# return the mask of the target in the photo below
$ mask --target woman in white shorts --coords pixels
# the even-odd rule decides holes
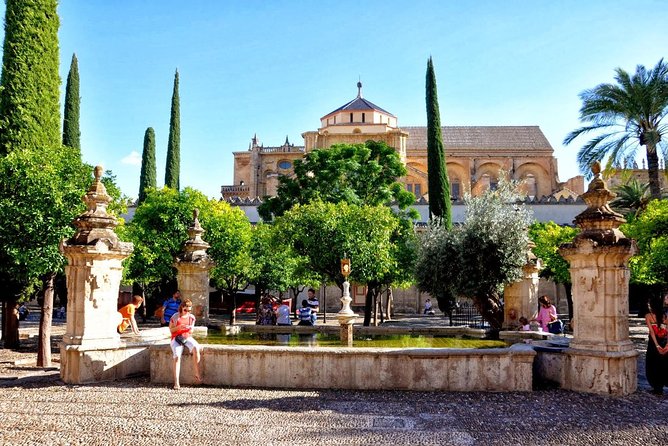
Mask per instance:
[[[199,364],[201,357],[201,347],[197,341],[191,336],[195,325],[195,316],[191,313],[192,307],[192,301],[186,298],[180,305],[177,313],[170,318],[169,327],[171,334],[171,341],[170,345],[172,350],[173,356],[174,390],[180,388],[179,378],[180,374],[180,361],[183,351],[185,345],[193,355],[195,375],[195,381],[200,384],[201,378],[199,370]]]

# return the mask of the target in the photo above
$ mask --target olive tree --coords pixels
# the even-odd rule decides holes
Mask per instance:
[[[420,291],[428,292],[438,300],[439,306],[444,312],[451,308],[458,296],[471,298],[482,317],[494,328],[500,328],[503,321],[503,312],[500,301],[504,285],[515,282],[521,278],[522,268],[526,262],[526,254],[529,240],[527,227],[532,221],[531,212],[523,205],[519,203],[515,184],[502,181],[496,191],[488,191],[479,197],[466,197],[465,202],[467,206],[465,222],[460,226],[450,230],[437,222],[432,222],[423,236],[416,264],[416,280]]]

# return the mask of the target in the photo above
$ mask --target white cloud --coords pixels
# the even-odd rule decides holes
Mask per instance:
[[[130,154],[120,160],[124,164],[140,166],[142,162],[142,158],[140,154],[136,151],[132,151]]]

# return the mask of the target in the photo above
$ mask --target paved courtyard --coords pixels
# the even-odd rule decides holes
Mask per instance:
[[[122,381],[80,386],[65,385],[59,381],[58,369],[42,370],[30,366],[32,352],[9,353],[0,349],[0,445],[108,445],[225,445],[229,444],[272,445],[357,444],[524,445],[630,445],[665,444],[668,440],[668,396],[650,395],[644,376],[640,376],[640,389],[635,394],[620,398],[583,394],[555,389],[541,389],[528,393],[463,393],[380,391],[312,391],[306,382],[302,389],[279,390],[200,387],[185,387],[178,391],[152,384],[144,377]],[[642,353],[642,332],[636,335],[632,332]],[[7,359],[12,354],[26,355],[24,359]]]

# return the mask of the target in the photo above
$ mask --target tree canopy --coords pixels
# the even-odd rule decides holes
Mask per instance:
[[[668,200],[652,200],[644,211],[639,214],[636,218],[624,224],[620,228],[625,235],[637,241],[639,253],[630,259],[629,264],[631,271],[631,282],[648,285],[668,285]]]
[[[67,79],[66,88],[64,110],[62,143],[66,146],[71,147],[80,151],[81,150],[80,135],[80,95],[78,61],[75,54],[73,54]]]
[[[633,75],[620,68],[615,69],[615,84],[605,83],[584,91],[580,95],[582,106],[580,110],[580,120],[587,124],[571,133],[564,139],[564,144],[569,144],[581,135],[592,133],[597,134],[578,151],[578,161],[581,172],[590,176],[590,166],[595,161],[601,161],[606,157],[608,165],[633,164],[639,146],[644,146],[647,160],[651,196],[656,199],[661,197],[659,174],[659,151],[663,152],[664,161],[666,157],[666,138],[668,131],[666,120],[668,113],[668,65],[661,59],[654,68],[648,70],[642,65],[638,65]]]
[[[260,205],[258,211],[263,220],[270,221],[275,217],[282,215],[297,204],[305,204],[317,201],[336,203],[345,202],[354,205],[368,205],[372,206],[396,202],[399,208],[403,210],[414,203],[415,197],[396,180],[406,174],[406,170],[395,150],[382,142],[368,141],[364,144],[338,144],[326,149],[317,149],[305,155],[303,159],[294,161],[294,176],[289,177],[285,176],[280,177],[277,196],[268,198]]]
[[[422,240],[416,264],[416,278],[419,289],[437,298],[440,308],[445,311],[452,307],[457,297],[470,297],[482,316],[494,328],[500,328],[503,320],[503,314],[500,304],[500,297],[503,286],[521,279],[522,268],[525,264],[529,238],[527,228],[532,219],[530,211],[523,204],[517,204],[518,195],[515,191],[516,185],[503,181],[496,191],[488,191],[479,197],[466,197],[467,210],[464,224],[451,230],[436,222],[432,222]]]
[[[0,94],[0,154],[17,149],[32,149],[45,150],[56,147],[61,143],[61,129],[59,100],[60,92],[58,37],[59,20],[56,10],[57,0],[45,0],[37,2],[28,2],[17,0],[7,0],[5,14],[5,33],[3,51],[2,73],[0,79],[2,90]]]
[[[210,273],[214,286],[226,290],[236,286],[245,287],[248,282],[251,263],[249,252],[251,237],[251,226],[243,211],[224,202],[209,199],[199,191],[189,188],[179,191],[167,187],[160,190],[150,190],[145,200],[137,209],[133,219],[122,231],[122,236],[134,243],[134,251],[130,257],[126,270],[126,279],[143,283],[171,282],[177,276],[173,266],[175,257],[183,248],[183,244],[188,238],[187,229],[193,224],[193,209],[200,209],[199,221],[205,231],[202,237],[210,246],[207,252],[215,264]]]
[[[165,177],[165,186],[178,190],[180,187],[180,108],[179,85],[179,73],[176,69],[174,80],[170,119],[170,126],[168,142]]]
[[[442,219],[442,223],[447,229],[452,227],[450,188],[446,167],[445,152],[443,144],[436,81],[432,59],[431,56],[428,61],[426,80],[427,135],[428,186],[430,218]]]
[[[157,182],[155,144],[155,133],[153,127],[148,127],[145,133],[143,148],[139,190],[137,204],[141,204],[145,199],[149,189],[157,187]]]

